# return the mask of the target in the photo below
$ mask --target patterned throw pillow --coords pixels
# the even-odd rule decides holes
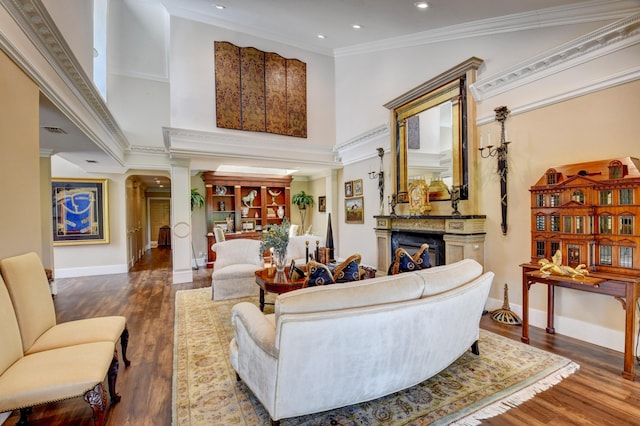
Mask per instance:
[[[304,287],[318,286],[331,284],[335,283],[333,275],[327,266],[321,263],[313,261],[308,261],[307,266],[308,274],[305,280]]]
[[[429,245],[425,243],[420,247],[419,251],[415,253],[412,257],[413,261],[418,265],[420,269],[426,269],[431,267],[430,260]]]
[[[404,272],[416,271],[421,269],[419,265],[415,262],[411,256],[406,250],[402,248],[398,248],[396,251],[395,260],[390,269],[392,275],[398,274]]]
[[[341,283],[355,281],[360,279],[360,269],[359,265],[361,260],[361,254],[354,254],[348,258],[342,263],[335,268],[333,275],[336,283]]]

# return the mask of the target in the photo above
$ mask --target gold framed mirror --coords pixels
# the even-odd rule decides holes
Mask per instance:
[[[483,61],[475,56],[383,105],[391,111],[391,123],[392,149],[395,154],[394,169],[394,186],[397,202],[404,203],[409,202],[407,192],[410,184],[415,180],[424,180],[429,183],[430,201],[451,200],[449,190],[454,187],[459,188],[460,200],[469,200],[472,185],[470,181],[470,155],[469,144],[475,137],[475,105],[469,91],[469,86],[475,82],[475,73]]]

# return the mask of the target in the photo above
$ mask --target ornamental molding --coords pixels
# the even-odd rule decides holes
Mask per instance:
[[[377,158],[378,154],[376,148],[382,146],[385,150],[385,154],[390,152],[389,144],[390,132],[388,124],[384,124],[373,128],[335,146],[334,150],[339,160],[345,166],[372,158]]]
[[[0,33],[0,42],[7,49],[11,56],[32,79],[36,81],[43,93],[89,137],[101,148],[110,153],[116,158],[121,158],[123,150],[129,148],[129,143],[91,80],[86,74],[43,4],[41,0],[3,0],[2,4],[24,34],[68,88],[110,136],[117,146],[113,147],[97,135],[96,131],[88,126],[69,102],[58,95],[59,89],[38,69],[6,38]]]
[[[640,12],[632,16],[621,19],[613,23],[529,59],[494,75],[479,79],[469,87],[476,101],[482,101],[500,94],[582,64],[610,54],[636,44],[640,42]]]

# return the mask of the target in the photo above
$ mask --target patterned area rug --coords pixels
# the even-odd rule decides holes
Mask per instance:
[[[468,352],[437,375],[409,389],[371,401],[317,414],[282,420],[282,426],[297,425],[416,425],[437,424],[476,425],[482,419],[498,415],[556,384],[577,370],[580,366],[567,359],[503,337],[481,329],[479,357]],[[210,288],[176,292],[176,301],[173,384],[173,425],[270,425],[270,419],[267,412],[243,382],[237,382],[234,371],[229,362],[228,347],[233,335],[230,319],[232,306],[241,301],[250,301],[257,304],[257,297],[213,302]]]

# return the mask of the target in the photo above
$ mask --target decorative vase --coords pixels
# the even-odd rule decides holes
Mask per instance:
[[[285,270],[286,262],[286,251],[280,251],[274,250],[273,254],[272,255],[272,262],[274,265],[276,269],[276,273],[279,274],[284,274]]]
[[[277,212],[278,217],[281,219],[284,217],[285,213],[284,208],[283,206],[279,206]]]

